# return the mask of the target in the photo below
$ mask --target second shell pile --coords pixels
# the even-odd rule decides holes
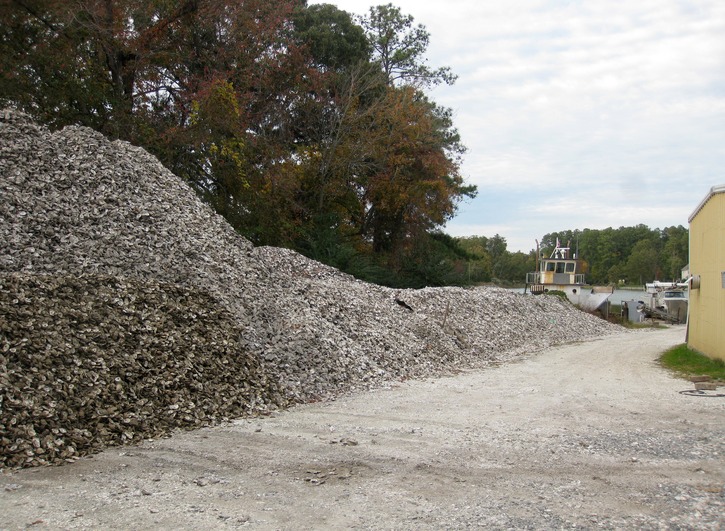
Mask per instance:
[[[109,445],[131,443],[182,427],[194,427],[372,387],[391,380],[432,375],[504,361],[551,345],[605,335],[622,329],[578,310],[556,297],[530,297],[495,288],[396,290],[365,283],[286,249],[253,246],[196,197],[193,191],[145,151],[122,141],[111,142],[89,128],[69,127],[54,133],[15,111],[0,111],[0,440],[0,468],[65,462]]]

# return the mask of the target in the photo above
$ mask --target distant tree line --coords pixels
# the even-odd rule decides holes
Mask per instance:
[[[632,227],[609,228],[601,230],[569,230],[544,235],[540,243],[544,250],[553,249],[557,238],[563,243],[568,242],[574,251],[578,250],[579,254],[588,264],[587,279],[591,282],[599,284],[611,284],[624,283],[632,285],[642,284],[654,280],[677,280],[681,278],[681,272],[689,259],[689,230],[681,226],[673,226],[662,229],[651,229],[642,224]]]
[[[546,234],[539,240],[539,253],[543,256],[550,256],[558,240],[562,246],[567,246],[585,262],[586,278],[589,283],[609,285],[640,285],[655,280],[680,280],[683,267],[688,263],[689,234],[687,229],[681,226],[674,226],[663,229],[651,229],[644,225],[632,227],[609,228],[600,230],[587,229],[581,230],[567,230]],[[508,283],[517,284],[525,283],[526,273],[536,269],[536,248],[527,253],[507,251],[506,239],[496,234],[493,238],[478,236],[455,239],[455,243],[470,255],[466,263],[460,262],[456,264],[460,281]]]
[[[419,286],[449,282],[444,256],[468,256],[439,230],[453,216],[460,201],[475,196],[476,188],[465,183],[459,171],[464,150],[450,112],[427,97],[426,89],[456,80],[448,68],[428,68],[424,57],[430,39],[427,30],[391,4],[371,8],[367,16],[356,18],[330,4],[309,5],[303,0],[8,0],[0,4],[0,104],[16,106],[53,128],[77,123],[146,148],[197,191],[199,195],[229,221],[236,230],[256,244],[290,247],[321,261],[383,284]]]

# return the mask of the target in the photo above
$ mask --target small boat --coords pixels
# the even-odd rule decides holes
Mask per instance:
[[[670,282],[654,281],[645,285],[645,290],[649,294],[651,301],[651,306],[666,313],[670,317],[677,321],[682,323],[686,322],[689,299],[689,282]]]
[[[583,269],[583,260],[579,259],[575,253],[571,253],[570,247],[562,247],[557,239],[555,248],[548,259],[540,254],[537,240],[537,271],[527,273],[525,294],[528,288],[533,295],[553,291],[563,291],[570,302],[585,311],[592,312],[600,308],[612,294],[614,288],[610,286],[593,286],[586,284]]]

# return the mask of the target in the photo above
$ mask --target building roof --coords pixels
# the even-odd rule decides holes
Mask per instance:
[[[713,195],[720,193],[725,193],[725,184],[721,184],[712,187],[709,192],[705,197],[699,204],[690,216],[689,215],[688,222],[690,223],[700,211]]]

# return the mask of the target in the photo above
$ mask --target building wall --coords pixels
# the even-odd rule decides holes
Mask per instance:
[[[690,289],[689,295],[690,313],[688,323],[688,346],[711,357],[725,360],[725,257],[725,185],[713,188],[690,218],[690,275],[700,275],[700,289]]]

